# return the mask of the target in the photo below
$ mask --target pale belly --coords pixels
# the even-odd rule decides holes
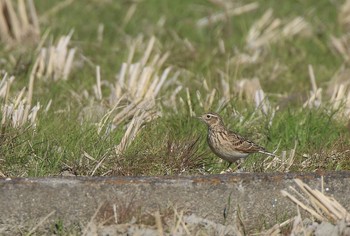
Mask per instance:
[[[208,142],[209,146],[214,153],[221,158],[229,162],[235,162],[242,158],[246,158],[249,154],[250,153],[244,153],[236,151],[235,150],[231,148],[227,149],[220,147],[216,147],[211,144],[213,143]]]

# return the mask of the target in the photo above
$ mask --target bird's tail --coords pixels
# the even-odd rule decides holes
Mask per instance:
[[[277,155],[273,153],[269,152],[265,150],[259,150],[259,153],[265,154],[273,157],[276,157]]]

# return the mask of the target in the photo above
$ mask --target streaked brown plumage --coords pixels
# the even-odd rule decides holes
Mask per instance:
[[[268,155],[275,156],[274,154],[267,151],[262,147],[247,139],[234,132],[229,130],[225,127],[223,122],[221,118],[218,114],[214,113],[207,113],[198,118],[205,122],[208,127],[208,134],[207,139],[209,146],[214,153],[221,158],[231,163],[237,161],[241,158],[244,158],[253,153],[262,153]]]

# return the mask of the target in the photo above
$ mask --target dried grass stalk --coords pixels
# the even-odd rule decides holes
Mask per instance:
[[[68,48],[73,32],[72,30],[67,36],[62,36],[57,43],[57,45],[50,46],[49,48],[41,48],[39,55],[36,60],[36,62],[38,65],[36,72],[36,76],[39,78],[44,78],[46,79],[51,78],[56,81],[60,79],[67,80],[71,72],[73,64],[75,54],[76,50],[75,48]]]
[[[213,105],[214,100],[216,93],[216,89],[212,89],[211,92],[207,93],[204,94],[206,94],[204,100],[201,93],[197,89],[196,93],[197,97],[196,95],[200,108],[201,106],[205,111],[209,111]],[[186,91],[187,93],[187,90]]]
[[[350,94],[349,87],[343,84],[335,84],[334,87],[334,89],[331,97],[330,100],[331,105],[334,110],[339,110],[338,114],[340,114],[343,116],[347,117],[350,113]]]
[[[268,9],[260,19],[253,24],[249,31],[247,36],[246,41],[247,48],[251,50],[255,50],[269,45],[274,42],[300,34],[305,34],[309,35],[311,31],[311,26],[301,17],[297,17],[293,19],[286,24],[283,23],[281,19],[273,17],[273,13],[272,9]]]
[[[269,101],[267,97],[262,89],[255,91],[254,101],[255,99],[255,104],[256,108],[260,108],[263,114],[268,115],[272,109],[272,108]]]
[[[254,78],[252,79],[245,79],[237,80],[234,87],[236,92],[238,95],[239,99],[245,99],[248,101],[252,102],[255,100],[255,96],[256,92],[262,89],[258,78]]]
[[[108,104],[110,108],[103,117],[98,125],[98,133],[109,132],[127,120],[126,131],[121,141],[116,147],[116,151],[119,155],[124,152],[126,148],[130,145],[143,125],[148,122],[162,115],[157,110],[157,98],[163,88],[170,84],[165,82],[169,80],[169,76],[171,71],[171,67],[162,68],[169,55],[168,53],[162,54],[156,52],[157,39],[153,37],[145,44],[142,37],[139,37],[129,45],[129,53],[127,62],[123,63],[117,76],[115,84],[111,85],[107,83],[110,87],[111,91]],[[101,85],[103,82],[100,75],[99,67],[97,67],[96,74],[96,84],[94,88],[97,99],[103,101],[103,96],[101,90]],[[134,57],[139,51],[143,53],[139,61],[132,63]]]
[[[25,94],[25,87],[20,91],[16,98],[10,100],[10,86],[14,79],[14,77],[7,78],[7,74],[0,82],[0,97],[4,97],[4,101],[1,107],[2,118],[1,123],[2,127],[9,125],[15,128],[23,127],[26,123],[35,126],[38,112],[41,106],[38,102],[35,106],[32,106],[32,101],[34,81],[33,71],[35,71],[37,64],[35,64],[31,74],[27,94]]]
[[[317,86],[315,77],[312,65],[308,65],[310,80],[312,88],[312,89],[310,92],[310,94],[308,100],[303,104],[303,108],[307,108],[305,107],[312,108],[317,108],[321,105],[322,101],[322,88],[318,88]]]
[[[15,103],[11,102],[9,102],[3,105],[1,109],[2,115],[2,126],[3,126],[9,123],[12,127],[17,128],[24,126],[27,122],[32,125],[35,126],[36,121],[38,112],[41,107],[39,103],[32,107],[27,103],[26,99],[16,98],[20,100],[20,101]]]
[[[335,223],[344,220],[348,224],[350,224],[350,215],[344,207],[336,201],[333,197],[329,197],[325,195],[317,189],[312,189],[306,184],[299,179],[294,179],[295,182],[302,191],[303,195],[299,194],[298,195],[301,200],[284,190],[281,191],[283,196],[287,197],[303,209],[308,212],[319,221],[325,221]]]
[[[197,21],[197,26],[200,27],[204,27],[221,21],[228,20],[228,18],[234,16],[239,15],[256,10],[259,6],[258,2],[254,2],[241,6],[237,7],[233,7],[231,4],[227,5],[226,4],[224,5],[225,9],[225,12],[216,13],[216,14],[207,17],[201,18],[201,19]]]
[[[16,77],[12,76],[8,77],[7,72],[3,77],[0,82],[0,97],[4,99],[6,101],[8,100],[9,92],[11,85],[15,78]]]
[[[346,0],[341,6],[339,10],[338,20],[341,25],[347,29],[349,29],[350,27],[350,0]]]
[[[37,42],[39,39],[40,31],[37,14],[35,9],[33,0],[27,0],[26,2],[23,0],[18,0],[16,5],[15,1],[5,0],[0,0],[0,39],[4,42],[9,44],[26,43]]]
[[[156,41],[155,37],[152,37],[149,41],[147,45],[143,45],[139,40],[135,41],[130,47],[130,51],[128,59],[129,62],[123,63],[115,84],[112,88],[112,92],[110,98],[110,103],[114,107],[117,102],[120,103],[120,98],[124,97],[123,102],[127,104],[121,111],[120,108],[118,114],[113,119],[113,124],[119,124],[129,117],[131,117],[142,107],[143,110],[148,111],[155,109],[156,99],[169,76],[172,67],[168,67],[163,70],[161,69],[169,55],[168,52],[162,55],[158,54],[154,54],[154,48]],[[131,63],[132,59],[134,56],[135,50],[139,47],[145,48],[143,56],[139,62]]]
[[[297,143],[296,141],[293,149],[289,150],[289,152],[286,151],[282,151],[280,156],[271,157],[271,156],[265,159],[263,163],[264,170],[272,170],[282,172],[289,172],[292,165],[293,165],[295,158]],[[273,152],[274,153],[276,152],[278,148]]]
[[[141,129],[143,124],[147,122],[148,122],[158,116],[158,114],[154,112],[150,112],[146,110],[141,110],[139,109],[134,115],[131,121],[128,123],[126,131],[122,139],[118,145],[116,147],[116,152],[118,155],[123,153],[128,146],[130,146],[130,145],[135,138],[137,134],[140,130]]]
[[[332,35],[330,37],[330,45],[333,50],[338,54],[344,58],[342,59],[346,62],[349,62],[350,58],[350,37],[349,35],[345,35],[340,37],[336,37]]]
[[[258,78],[255,78],[251,79],[243,79],[235,82],[235,90],[238,94],[238,97],[241,99],[245,98],[249,101],[254,102],[256,108],[262,111],[262,113],[266,115],[272,113],[273,109],[267,97],[261,87],[260,82]]]

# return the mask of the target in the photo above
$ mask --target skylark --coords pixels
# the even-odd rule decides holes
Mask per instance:
[[[234,132],[227,129],[224,124],[221,117],[215,113],[208,113],[198,117],[198,118],[206,123],[208,127],[208,132],[207,141],[212,151],[219,157],[231,163],[235,162],[242,158],[245,158],[249,155],[253,153],[261,153],[272,156],[275,156],[275,154],[269,152],[264,148],[245,138]]]

